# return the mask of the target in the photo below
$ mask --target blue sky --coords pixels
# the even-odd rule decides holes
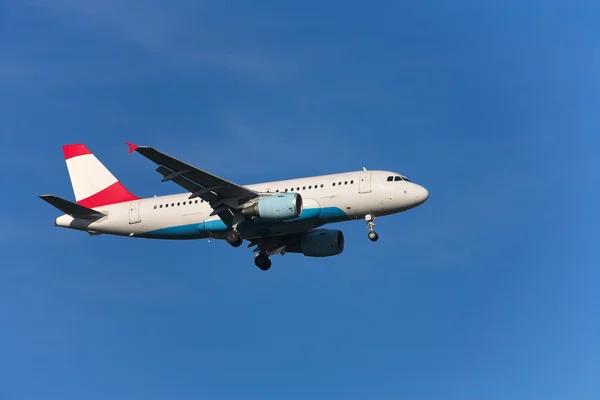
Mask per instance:
[[[149,2],[66,0],[30,0],[0,4],[0,165],[3,171],[0,288],[0,399],[281,399],[400,399],[597,399],[600,394],[600,267],[598,232],[600,41],[597,4],[546,2],[416,2],[260,2],[218,1]],[[276,258],[268,274],[254,268],[250,251],[218,242],[154,242],[84,234],[52,227],[57,212],[35,196],[46,193],[73,198],[60,145],[84,141],[133,193],[144,196],[177,192],[177,186],[161,183],[150,161],[127,153],[126,141],[154,146],[239,184],[367,168],[396,170],[428,188],[432,196],[421,208],[377,221],[380,242],[370,243],[363,222],[336,224],[346,235],[346,251],[338,257],[314,260],[294,255]]]

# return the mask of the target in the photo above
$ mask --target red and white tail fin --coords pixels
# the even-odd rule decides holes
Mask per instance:
[[[106,167],[82,144],[70,144],[62,147],[74,193],[77,204],[90,208],[98,207],[110,204],[140,199],[128,191]]]

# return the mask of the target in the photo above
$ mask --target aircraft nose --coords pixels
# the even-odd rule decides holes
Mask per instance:
[[[416,199],[420,205],[421,204],[424,203],[428,198],[429,197],[429,193],[427,189],[419,185],[416,185],[415,191],[414,189]]]

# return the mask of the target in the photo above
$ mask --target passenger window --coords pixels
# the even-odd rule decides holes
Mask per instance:
[[[286,194],[288,191],[287,187],[285,190]]]
[[[160,208],[163,208],[163,205],[161,203]]]
[[[174,207],[175,205],[175,203],[173,203],[172,202],[171,207]]]
[[[333,186],[336,186],[336,183],[334,181]]]
[[[397,181],[401,181],[402,180],[400,176],[396,176],[394,180]]]
[[[342,183],[343,182],[339,182],[338,185],[341,185]]]
[[[312,189],[312,186],[309,186],[309,189]]]
[[[186,205],[186,202],[184,200],[183,205]]]
[[[319,186],[322,188],[325,186],[322,184]]]
[[[348,181],[345,181],[344,184],[347,185],[348,183]]]
[[[276,192],[277,193],[280,191],[277,189]]]
[[[355,182],[352,180],[351,179],[350,184],[353,184]]]
[[[154,205],[154,209],[157,209],[157,205]]]
[[[297,187],[296,190],[299,191],[300,189],[300,187]]]
[[[167,209],[169,205],[167,204],[165,206]]]
[[[195,200],[195,204],[199,203],[198,202],[198,200]]]

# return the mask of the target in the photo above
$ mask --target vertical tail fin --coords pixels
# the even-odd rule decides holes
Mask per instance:
[[[110,204],[140,199],[140,198],[130,193],[104,165],[82,144],[70,144],[62,147],[75,197],[77,204],[90,208],[98,207]]]

